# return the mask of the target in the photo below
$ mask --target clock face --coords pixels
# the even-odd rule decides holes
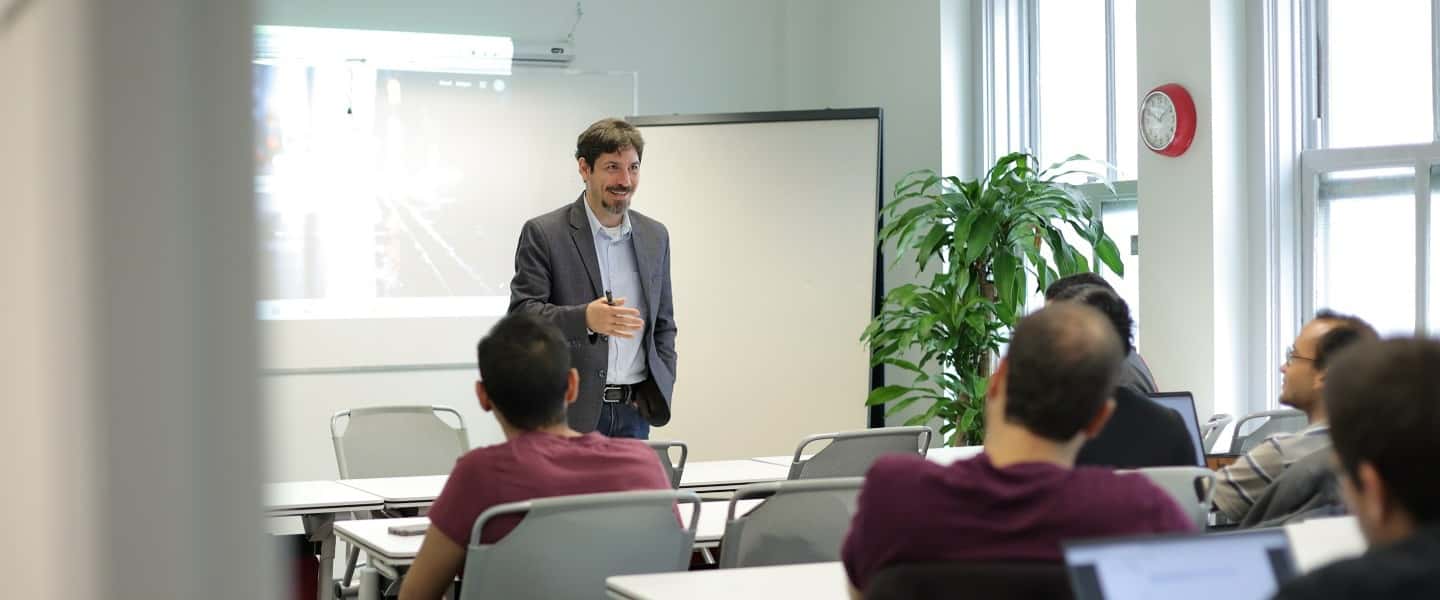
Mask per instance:
[[[1157,90],[1150,93],[1144,98],[1141,108],[1141,136],[1144,142],[1151,150],[1158,151],[1165,149],[1174,140],[1177,126],[1177,117],[1174,103],[1169,95]]]

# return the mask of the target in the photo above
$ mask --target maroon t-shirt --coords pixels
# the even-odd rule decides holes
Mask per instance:
[[[609,438],[594,432],[570,438],[539,432],[529,432],[504,443],[472,450],[460,458],[428,514],[432,524],[459,546],[467,545],[474,522],[483,511],[495,505],[555,496],[638,490],[668,490],[672,486],[655,451],[641,441]],[[492,520],[482,532],[482,543],[493,543],[512,531],[521,519],[519,515]]]
[[[1140,474],[1119,475],[1108,469],[1085,467],[1070,469],[1047,463],[1020,463],[997,469],[983,453],[972,459],[941,466],[916,456],[895,455],[878,459],[868,471],[858,501],[858,507],[842,550],[843,562],[851,582],[862,591],[874,573],[889,564],[932,561],[1061,561],[1061,540],[1151,533],[1192,531],[1195,526],[1168,494]]]

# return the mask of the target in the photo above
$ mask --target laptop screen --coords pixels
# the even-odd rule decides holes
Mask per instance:
[[[1186,427],[1195,451],[1195,461],[1194,466],[1205,466],[1205,450],[1200,432],[1197,413],[1194,404],[1193,395],[1189,392],[1167,392],[1163,393],[1148,395],[1151,400],[1179,413]]]
[[[1259,600],[1271,598],[1279,584],[1293,577],[1294,569],[1283,528],[1271,528],[1224,534],[1159,536],[1064,543],[1065,560],[1076,600],[1133,600],[1148,599],[1181,600]]]

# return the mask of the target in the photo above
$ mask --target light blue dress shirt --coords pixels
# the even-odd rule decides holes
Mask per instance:
[[[646,310],[632,239],[632,227],[628,212],[623,216],[621,225],[614,229],[602,227],[587,200],[584,204],[594,238],[596,253],[604,289],[611,291],[613,298],[625,298],[625,307],[635,308],[640,311],[641,319],[645,320]],[[608,335],[608,363],[605,376],[606,384],[621,385],[640,383],[648,377],[648,369],[641,342],[646,331],[640,329],[631,340]]]

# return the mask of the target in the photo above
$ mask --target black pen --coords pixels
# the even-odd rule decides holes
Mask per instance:
[[[606,290],[605,293],[606,303],[613,306],[614,304],[611,290]]]

